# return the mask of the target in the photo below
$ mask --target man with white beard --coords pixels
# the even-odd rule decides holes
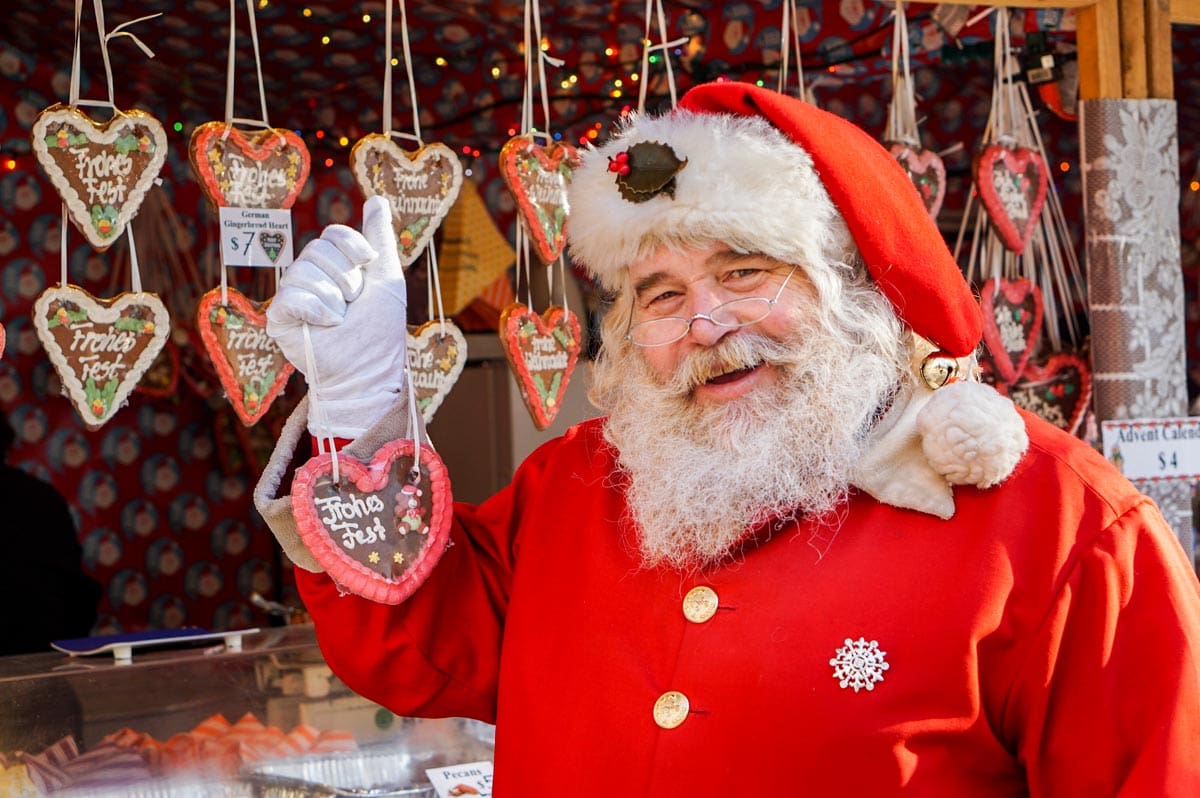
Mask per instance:
[[[720,83],[693,88],[667,116],[631,116],[604,146],[588,151],[571,184],[570,254],[617,298],[605,321],[590,395],[607,417],[582,424],[530,455],[507,488],[479,506],[455,505],[450,547],[409,597],[395,606],[345,594],[298,538],[286,499],[273,499],[306,417],[291,420],[255,497],[288,556],[327,661],[351,688],[403,715],[473,717],[497,723],[496,796],[1024,795],[1200,795],[1200,584],[1157,509],[1094,452],[975,381],[974,351],[982,334],[979,307],[903,171],[865,132],[810,105],[744,84]],[[360,459],[403,434],[403,283],[385,203],[367,200],[363,234],[334,225],[300,254],[268,311],[269,330],[298,368],[316,370],[325,420],[307,418],[310,432],[341,437]]]

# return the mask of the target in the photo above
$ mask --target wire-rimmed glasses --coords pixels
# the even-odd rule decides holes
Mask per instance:
[[[720,327],[733,329],[755,324],[769,316],[786,286],[798,267],[793,266],[773,298],[759,297],[743,297],[719,304],[706,314],[698,313],[689,318],[672,316],[646,320],[631,324],[625,338],[637,346],[647,348],[669,345],[685,337],[689,333],[694,320],[704,319]]]

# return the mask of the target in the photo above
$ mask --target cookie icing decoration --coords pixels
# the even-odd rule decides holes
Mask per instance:
[[[114,416],[165,345],[170,329],[168,312],[159,298],[151,293],[127,293],[104,301],[75,286],[54,286],[42,293],[34,304],[33,321],[37,333],[63,383],[63,387],[88,429],[98,429]]]
[[[1078,434],[1090,403],[1092,388],[1091,371],[1086,359],[1077,354],[1067,352],[1053,354],[1039,362],[1027,364],[1017,382],[1007,389],[1007,393],[1016,405],[1033,413],[1070,434]]]
[[[1009,148],[996,143],[986,147],[976,160],[975,171],[976,185],[981,201],[1001,240],[1007,248],[1018,254],[1022,254],[1033,234],[1045,200],[1048,186],[1048,175],[1042,158],[1035,150],[1021,147]]]
[[[461,162],[450,148],[440,143],[427,144],[415,151],[403,150],[389,135],[371,134],[359,140],[351,151],[350,160],[352,173],[364,196],[383,196],[391,205],[401,264],[406,267],[418,257],[431,240],[457,198],[462,185],[463,173]]]
[[[221,207],[270,208],[289,209],[303,189],[311,168],[311,156],[303,140],[291,130],[271,128],[246,132],[217,120],[199,125],[192,134],[189,145],[189,158],[202,189],[214,206]]]
[[[501,149],[500,166],[503,179],[516,200],[520,218],[534,243],[534,250],[543,263],[550,264],[558,258],[565,246],[565,227],[569,210],[567,191],[574,171],[581,163],[576,149],[567,144],[553,143],[545,147],[538,145],[531,134],[511,138]]]
[[[224,303],[219,288],[214,288],[203,295],[197,307],[197,329],[231,405],[244,425],[253,425],[265,415],[273,402],[283,391],[294,369],[274,340],[266,333],[266,309],[269,303],[254,303],[234,288],[227,288]]]
[[[1041,291],[1030,280],[1023,278],[1014,280],[1000,279],[987,279],[980,288],[980,302],[983,313],[983,338],[999,380],[1010,384],[1016,382],[1024,370],[1039,340],[1043,321],[1043,301]]]
[[[539,316],[522,303],[513,303],[503,310],[500,323],[501,344],[515,377],[523,399],[538,430],[549,427],[559,410],[581,348],[581,329],[577,317],[568,309],[552,306]]]
[[[414,475],[414,442],[408,438],[389,442],[379,449],[368,464],[338,452],[339,482],[333,480],[332,454],[325,453],[313,458],[296,471],[291,494],[298,531],[305,546],[341,588],[379,603],[399,604],[423,582],[446,550],[452,514],[452,496],[447,470],[433,449],[421,444],[418,469]]]
[[[462,372],[467,360],[467,342],[461,330],[452,322],[429,321],[417,327],[409,327],[407,339],[407,357],[417,405],[426,424],[430,423]]]
[[[66,205],[69,217],[93,247],[103,252],[116,241],[137,212],[163,166],[167,152],[167,138],[162,125],[152,116],[139,110],[119,111],[107,122],[98,123],[76,108],[59,104],[43,110],[31,127],[31,141],[35,155]]]

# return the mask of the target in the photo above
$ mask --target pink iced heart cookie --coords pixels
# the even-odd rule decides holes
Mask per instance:
[[[302,190],[310,172],[311,158],[303,139],[291,130],[268,128],[247,133],[221,122],[203,123],[194,130],[189,145],[189,155],[193,168],[205,193],[216,207],[274,208],[286,209],[291,207]]]
[[[409,370],[418,407],[426,424],[430,422],[460,376],[467,361],[467,342],[462,332],[453,322],[430,321],[415,328],[409,327],[407,342],[407,356]]]
[[[513,137],[503,147],[500,154],[500,164],[502,177],[516,200],[522,221],[534,243],[534,248],[543,263],[550,264],[559,257],[565,245],[565,229],[568,213],[567,190],[575,168],[581,163],[576,149],[566,144],[554,143],[544,147],[538,145],[530,135]]]
[[[420,447],[419,469],[414,470],[414,445],[411,439],[399,439],[382,446],[368,464],[344,454],[338,453],[339,482],[333,482],[333,456],[328,452],[312,458],[295,473],[291,494],[299,535],[311,554],[343,589],[380,603],[399,604],[425,580],[447,548],[452,514],[452,497],[449,479],[443,462],[427,444]]]
[[[892,142],[889,146],[889,151],[902,167],[919,194],[930,217],[936,219],[944,200],[946,181],[945,167],[941,158],[936,152],[917,146],[913,146],[900,142]]]
[[[1048,186],[1048,177],[1043,159],[1036,151],[1026,148],[1009,149],[996,143],[985,148],[976,161],[976,186],[981,200],[998,234],[1007,248],[1019,254],[1023,252],[1032,236],[1043,206]]]
[[[135,215],[162,168],[167,152],[167,137],[158,119],[138,110],[117,112],[108,122],[98,123],[77,109],[69,106],[55,105],[41,112],[31,128],[31,140],[36,156],[65,203],[71,220],[96,249],[103,251],[115,242]]]
[[[988,279],[980,288],[980,301],[983,314],[983,337],[999,380],[1011,384],[1018,380],[1038,342],[1043,320],[1043,301],[1040,289],[1027,279],[1010,280],[1002,279]]]
[[[266,308],[269,302],[261,305],[254,303],[234,288],[227,288],[226,301],[222,302],[220,288],[214,288],[202,296],[197,308],[197,329],[229,400],[243,425],[252,425],[262,418],[276,398],[282,393],[294,369],[276,343],[266,332]]]
[[[62,381],[64,389],[87,426],[95,430],[104,425],[124,403],[165,344],[170,331],[169,315],[161,300],[153,293],[126,293],[112,299],[98,299],[76,286],[56,286],[47,289],[34,304],[33,320],[36,331]]]
[[[1050,356],[1040,363],[1027,365],[1018,381],[1009,389],[1008,394],[1015,404],[1037,415],[1071,434],[1077,433],[1089,407],[1092,388],[1090,368],[1085,358],[1073,353],[1058,353]]]
[[[381,134],[371,134],[359,140],[351,150],[350,161],[354,178],[365,196],[381,196],[388,200],[393,212],[393,225],[397,238],[399,256],[403,266],[408,266],[421,254],[454,204],[462,186],[463,170],[458,157],[444,144],[432,143],[413,151],[405,151],[389,137]]]
[[[521,303],[513,303],[503,310],[500,324],[501,342],[523,398],[537,428],[544,429],[552,423],[560,407],[581,348],[581,332],[578,320],[571,310],[550,306],[541,317]]]

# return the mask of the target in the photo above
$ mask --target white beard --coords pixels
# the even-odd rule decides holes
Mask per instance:
[[[668,385],[655,378],[642,356],[628,346],[612,358],[601,358],[596,369],[618,369],[620,380],[598,376],[608,387],[606,438],[615,446],[644,565],[665,565],[684,570],[699,570],[736,555],[739,543],[753,530],[773,519],[778,523],[800,516],[815,518],[830,515],[846,499],[852,475],[877,412],[889,402],[898,382],[895,353],[882,353],[800,319],[791,341],[778,341],[743,330],[726,336],[716,347],[691,354]],[[690,397],[695,386],[716,375],[760,362],[775,364],[779,380],[728,403],[700,403]]]

